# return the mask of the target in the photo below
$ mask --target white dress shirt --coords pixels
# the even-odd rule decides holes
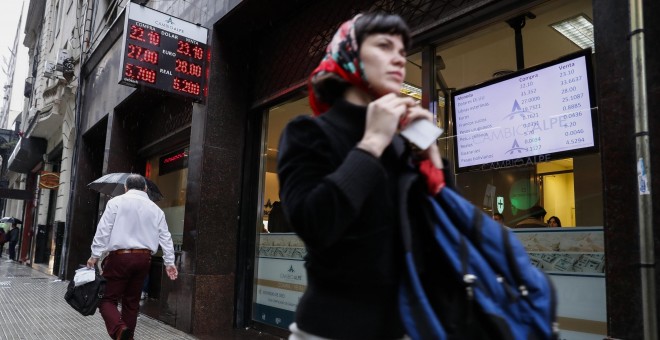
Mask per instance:
[[[172,239],[162,210],[148,198],[147,192],[132,189],[127,192],[108,201],[104,212],[98,224],[91,248],[93,258],[99,258],[104,251],[112,251],[120,249],[150,249],[153,255],[158,249],[159,243],[163,251],[163,257],[165,265],[173,265],[175,259]]]

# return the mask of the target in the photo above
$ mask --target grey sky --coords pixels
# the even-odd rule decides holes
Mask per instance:
[[[17,27],[21,13],[21,8],[24,4],[22,26],[19,32],[18,51],[18,56],[13,86],[10,110],[15,111],[22,111],[24,102],[23,90],[25,79],[28,74],[28,53],[27,48],[23,46],[24,34],[24,27],[30,0],[0,0],[0,40],[0,63],[4,67],[3,56],[9,61],[10,53],[9,49],[12,47]],[[7,82],[7,78],[1,70],[0,72],[0,86],[4,86]],[[10,128],[14,118],[10,116],[8,123]],[[37,0],[41,2],[46,0]]]

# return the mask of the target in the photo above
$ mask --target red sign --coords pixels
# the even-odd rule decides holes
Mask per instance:
[[[60,176],[58,172],[55,172],[41,171],[39,179],[39,188],[46,189],[57,189],[59,186]]]
[[[159,176],[175,171],[187,168],[188,162],[188,148],[186,148],[160,157],[159,162]]]
[[[148,87],[163,91],[180,95],[198,102],[203,101],[206,94],[205,86],[207,75],[206,63],[208,58],[207,42],[208,30],[202,27],[140,5],[129,2],[126,19],[123,50],[122,55],[122,68],[119,83],[135,87]]]

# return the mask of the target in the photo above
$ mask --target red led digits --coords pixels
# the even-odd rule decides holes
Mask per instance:
[[[124,75],[128,78],[136,80],[141,80],[153,84],[156,80],[156,72],[150,69],[131,64],[126,64]]]
[[[126,64],[125,69],[125,76],[129,78],[134,79],[133,65],[131,64]]]
[[[156,65],[158,62],[158,52],[147,49],[136,45],[128,44],[128,50],[127,57],[141,61],[147,62]]]
[[[132,24],[130,28],[129,38],[135,40],[145,42],[145,28]],[[159,46],[160,42],[160,34],[154,31],[150,30],[146,35],[148,39],[148,43],[155,46]]]
[[[131,25],[130,30],[129,38],[140,41],[145,41],[144,36],[144,29],[141,27],[135,25]]]
[[[200,91],[200,85],[199,83],[176,77],[175,77],[172,84],[172,88],[177,91],[183,92],[195,95],[199,95]]]
[[[156,46],[159,46],[160,42],[160,34],[157,33],[153,31],[151,31],[148,33],[149,43]]]
[[[189,83],[190,93],[194,94],[195,95],[199,95],[200,93],[200,84],[195,82],[187,82]]]
[[[142,80],[149,83],[155,83],[156,77],[156,73],[155,71],[150,69],[137,66],[136,66],[139,70],[137,77],[138,80]]]
[[[187,74],[187,65],[188,63],[189,62],[178,59],[176,59],[175,62],[175,71]]]
[[[178,41],[178,44],[177,53],[200,60],[202,60],[204,56],[204,50],[202,47],[198,46],[193,46],[191,49],[191,44],[187,42],[182,41]]]
[[[196,46],[192,48],[193,56],[196,59],[202,60],[203,58],[204,52],[203,48],[199,47],[200,46]]]
[[[189,67],[189,72],[188,74],[199,77],[201,77],[202,71],[202,67],[199,65],[191,63]]]
[[[184,60],[179,59],[175,59],[175,71],[178,72],[188,75],[199,77],[201,77],[202,72],[202,68],[200,65],[189,62]]]
[[[178,53],[188,56],[191,56],[190,49],[190,44],[186,42],[182,41],[178,41],[178,45],[177,52]]]
[[[146,62],[156,65],[158,64],[158,53],[154,51],[150,50],[145,50],[143,60]]]
[[[206,65],[209,52],[205,44],[188,37],[155,28],[147,24],[130,19],[126,31],[123,60],[124,66],[123,83],[133,86],[147,86],[171,93],[175,93],[200,100],[202,96],[206,96],[206,90],[202,88],[203,83],[208,75]]]
[[[142,55],[142,47],[137,46],[135,45],[129,44],[128,47],[128,52],[127,56],[130,58],[138,60],[143,60],[141,59]]]

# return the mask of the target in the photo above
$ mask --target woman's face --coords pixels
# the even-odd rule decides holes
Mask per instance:
[[[556,219],[552,218],[549,221],[549,225],[552,227],[558,227],[558,224]]]
[[[399,93],[405,76],[406,51],[401,36],[388,34],[377,33],[367,36],[360,47],[360,58],[362,62],[366,79],[372,89],[379,97],[390,93]]]

